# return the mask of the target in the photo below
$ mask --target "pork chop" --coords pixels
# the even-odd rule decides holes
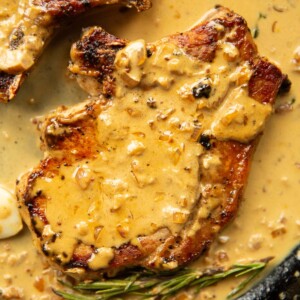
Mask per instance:
[[[150,8],[150,0],[73,0],[69,1],[61,0],[17,0],[15,1],[7,1],[1,8],[0,19],[1,23],[0,34],[0,102],[7,102],[13,98],[30,68],[32,67],[41,53],[46,43],[56,30],[61,26],[64,21],[84,12],[89,9],[104,5],[113,4],[123,4],[129,6],[134,6],[140,11]]]
[[[276,95],[286,78],[276,66],[258,55],[257,51],[244,18],[225,8],[219,7],[212,11],[196,26],[187,32],[175,34],[153,43],[147,43],[143,40],[129,42],[111,35],[97,26],[87,29],[81,39],[72,48],[70,69],[78,78],[82,86],[91,92],[93,97],[85,102],[69,108],[61,107],[46,116],[38,125],[45,157],[38,166],[22,177],[17,185],[17,195],[22,215],[32,232],[36,245],[52,265],[71,275],[92,278],[101,274],[138,266],[160,271],[178,268],[199,257],[210,245],[215,237],[234,217],[239,206],[248,175],[252,157],[266,120],[271,114]]]

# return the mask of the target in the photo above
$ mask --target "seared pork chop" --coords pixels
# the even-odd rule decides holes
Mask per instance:
[[[47,42],[54,32],[65,20],[84,12],[89,9],[104,5],[113,4],[123,4],[129,6],[134,6],[140,11],[150,8],[150,0],[73,0],[69,1],[61,0],[20,0],[16,1],[7,1],[4,7],[1,7],[0,19],[2,23],[0,30],[0,102],[6,102],[12,99],[15,95],[25,76],[27,71],[33,66]]]
[[[31,230],[37,246],[53,266],[70,274],[87,278],[92,278],[106,272],[115,272],[125,268],[140,266],[156,270],[175,269],[199,257],[210,245],[218,232],[233,219],[237,211],[249,171],[251,159],[266,120],[270,116],[276,96],[285,78],[279,69],[266,59],[259,56],[244,18],[225,8],[219,7],[208,14],[202,22],[187,32],[172,35],[156,42],[147,44],[142,40],[129,42],[111,35],[97,27],[87,29],[82,38],[72,48],[72,62],[70,69],[78,78],[82,86],[96,96],[74,107],[61,107],[44,118],[38,125],[45,157],[37,167],[22,177],[17,186],[17,193],[22,215]]]

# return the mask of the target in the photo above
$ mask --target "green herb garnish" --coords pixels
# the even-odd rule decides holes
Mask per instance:
[[[217,283],[229,277],[236,277],[247,276],[235,289],[233,289],[226,299],[230,299],[240,293],[265,267],[272,258],[267,258],[248,264],[236,264],[227,269],[223,268],[213,269],[202,271],[195,269],[185,268],[175,273],[171,272],[160,275],[149,271],[131,272],[130,276],[122,278],[108,279],[100,281],[90,282],[83,282],[73,286],[68,283],[62,282],[61,283],[72,290],[67,292],[55,290],[54,292],[65,299],[72,300],[96,300],[119,299],[127,295],[135,295],[139,299],[156,299],[165,300],[183,290],[189,289],[194,292],[197,293],[204,288]]]
[[[257,26],[253,28],[252,31],[252,35],[255,40],[259,35],[259,31],[260,33],[259,28],[258,26]]]
[[[259,36],[260,32],[259,25],[259,21],[262,19],[266,19],[267,17],[267,15],[262,13],[259,13],[255,27],[251,30],[252,36],[255,39]]]

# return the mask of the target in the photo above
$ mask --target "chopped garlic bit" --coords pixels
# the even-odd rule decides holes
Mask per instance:
[[[79,222],[79,223],[75,225],[76,230],[77,230],[79,235],[82,236],[86,236],[89,232],[89,227],[87,223],[83,221]]]
[[[47,224],[49,225],[45,225],[42,233],[43,238],[50,238],[55,235],[55,232],[52,230],[51,225]]]
[[[286,234],[287,230],[287,220],[284,213],[281,213],[279,217],[276,221],[272,221],[268,223],[268,228],[271,230],[271,234],[273,238],[276,238],[282,235]]]
[[[110,261],[111,261],[114,256],[114,250],[111,248],[107,248],[104,247],[96,249],[95,253],[93,253],[91,257],[88,261],[88,266],[93,270],[98,270],[98,269],[107,267]]]
[[[221,46],[223,49],[225,59],[227,59],[229,61],[234,61],[239,55],[239,51],[237,47],[232,43],[224,42]]]
[[[179,212],[174,212],[173,215],[173,222],[176,224],[184,224],[186,222],[188,215],[187,213],[181,212],[177,211]]]
[[[1,187],[0,188],[0,239],[2,239],[10,237],[15,235],[23,228],[23,224],[18,210],[16,201],[11,193],[9,192],[5,189]]]
[[[163,264],[163,268],[166,270],[172,270],[177,268],[178,266],[178,262],[176,261],[170,261],[172,262],[168,262]]]
[[[287,229],[286,231],[286,226],[282,225],[277,226],[275,229],[274,228],[271,232],[272,237],[275,238],[280,236],[286,233]]]
[[[127,201],[131,199],[135,198],[135,197],[129,194],[115,194],[112,199],[112,205],[111,212],[115,212],[119,210],[123,205]]]
[[[220,250],[215,253],[217,261],[220,263],[223,263],[229,260],[229,257],[226,251],[221,249],[222,250]]]
[[[252,74],[252,72],[250,68],[248,63],[244,63],[242,66],[238,66],[235,71],[231,73],[229,77],[230,81],[235,83],[238,87],[239,86],[249,81]]]
[[[186,196],[182,195],[181,195],[178,201],[178,204],[182,207],[184,208],[187,207],[188,203],[188,200]]]
[[[21,265],[25,261],[28,256],[28,252],[27,251],[23,251],[18,254],[11,254],[7,256],[7,260],[6,263],[11,267],[13,267]]]
[[[161,111],[159,112],[156,117],[158,121],[163,121],[169,118],[175,111],[175,109],[173,108],[169,108],[171,109],[167,109],[163,111]]]
[[[222,235],[218,237],[218,242],[222,244],[225,244],[229,241],[230,237],[228,236]]]
[[[135,140],[134,140],[128,145],[127,150],[128,155],[133,156],[138,156],[142,155],[146,148],[142,142]]]
[[[84,190],[87,189],[92,180],[92,173],[90,169],[86,166],[82,166],[84,167],[78,167],[75,171],[73,175],[74,178],[79,187]]]
[[[177,58],[173,58],[169,60],[167,64],[167,67],[169,71],[174,73],[182,75],[183,74],[183,70],[181,68],[181,63],[180,59]]]
[[[168,206],[163,209],[164,214],[168,219],[169,215],[172,219],[173,223],[178,224],[182,224],[186,222],[188,218],[189,214],[189,211],[185,209],[179,209],[175,207],[171,206]]]
[[[142,77],[142,71],[140,66],[143,65],[147,57],[146,49],[146,45],[144,40],[138,40],[128,44],[124,49],[118,52],[115,61],[115,65],[119,70],[121,77],[128,86],[128,87],[133,88],[137,86],[140,82]]]
[[[192,102],[196,101],[195,100],[195,99],[192,92],[193,86],[193,85],[188,84],[184,84],[184,85],[180,87],[177,91],[178,94],[182,99],[191,101]]]
[[[94,238],[96,242],[98,241],[101,233],[104,227],[102,226],[98,226],[94,228]]]
[[[221,162],[218,156],[211,154],[206,154],[208,155],[204,155],[203,158],[202,163],[203,161],[203,166],[206,170],[207,169],[215,167],[219,167],[217,166],[221,165]]]
[[[170,154],[170,156],[169,154],[171,160],[174,165],[177,165],[182,154],[182,150],[178,147],[169,147],[168,150]]]
[[[191,133],[193,132],[195,127],[193,123],[191,122],[190,122],[185,121],[181,123],[180,126],[180,131],[185,132],[191,132]]]
[[[126,238],[130,230],[130,226],[129,221],[130,220],[126,219],[124,220],[120,223],[117,226],[117,230],[120,235],[124,238]]]
[[[264,238],[262,234],[253,234],[250,238],[248,243],[248,247],[252,250],[257,250],[261,248],[264,240]]]
[[[127,113],[132,117],[140,117],[142,116],[142,112],[140,110],[134,109],[129,107],[129,108],[126,109]]]
[[[74,275],[72,276],[77,275],[81,275],[85,273],[85,269],[81,268],[70,268],[65,271],[66,273],[67,274],[72,275],[70,276]]]
[[[208,22],[207,26],[212,27],[219,32],[223,32],[225,29],[225,27],[214,20],[212,20]]]

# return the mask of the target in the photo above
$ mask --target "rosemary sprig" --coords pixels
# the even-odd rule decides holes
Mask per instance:
[[[265,267],[272,258],[267,258],[248,264],[236,264],[228,268],[211,269],[202,271],[195,269],[184,269],[179,271],[161,275],[151,272],[133,272],[129,277],[92,282],[83,282],[71,287],[68,283],[60,282],[73,290],[72,292],[56,291],[53,292],[65,299],[72,300],[97,300],[118,299],[117,296],[135,295],[137,299],[159,299],[164,300],[176,294],[184,289],[192,289],[197,293],[202,289],[230,277],[236,277],[247,276],[235,289],[233,289],[226,299],[230,299],[240,293]]]

